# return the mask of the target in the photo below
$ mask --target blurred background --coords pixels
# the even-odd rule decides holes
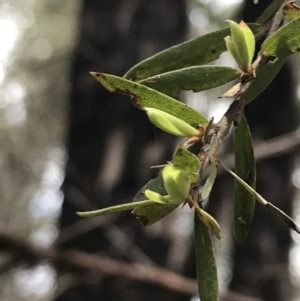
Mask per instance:
[[[97,218],[79,219],[74,213],[79,210],[90,210],[131,201],[137,192],[155,173],[150,166],[164,163],[170,159],[178,140],[152,126],[143,112],[133,107],[128,97],[107,92],[89,75],[88,71],[100,71],[122,76],[131,66],[161,50],[202,34],[224,27],[226,19],[254,21],[272,1],[262,0],[255,6],[251,0],[188,0],[64,0],[12,0],[0,2],[0,165],[1,169],[0,252],[0,301],[55,300],[63,301],[100,300],[196,300],[195,261],[193,246],[193,213],[188,207],[180,208],[149,228],[143,227],[127,212]],[[231,178],[221,173],[206,208],[221,224],[224,239],[215,244],[222,301],[300,300],[300,238],[281,224],[258,204],[249,237],[243,247],[238,247],[233,240],[231,225],[233,197],[233,183]],[[258,191],[267,199],[291,215],[300,223],[299,190],[300,186],[299,133],[299,56],[293,55],[268,89],[245,109],[257,151]],[[209,117],[214,116],[216,121],[223,115],[231,100],[217,99],[227,88],[222,88],[199,93],[181,93],[179,97]],[[230,161],[231,139],[227,139],[222,148],[222,156]],[[234,66],[232,59],[224,52],[216,64]],[[161,266],[167,270],[154,269]]]

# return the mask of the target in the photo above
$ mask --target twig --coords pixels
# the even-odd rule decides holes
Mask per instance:
[[[297,149],[299,150],[300,144],[300,131],[299,129],[292,132],[288,133],[268,140],[263,142],[261,142],[254,146],[254,154],[256,162],[259,162],[293,152]],[[230,154],[225,157],[224,161],[230,168],[234,168],[234,155]],[[223,174],[224,170],[222,169],[218,171]]]
[[[218,149],[222,141],[227,135],[233,123],[238,124],[242,114],[244,113],[244,106],[246,93],[250,87],[255,77],[253,76],[241,83],[240,89],[235,99],[227,111],[218,123],[214,126],[215,133],[212,137],[210,144],[210,148],[206,154],[206,157],[202,165],[199,173],[200,177],[198,178],[202,179],[207,168],[215,159]],[[274,33],[279,27],[282,20],[282,11],[284,3],[280,8],[275,15],[273,19],[269,30],[267,36],[268,37]],[[252,63],[253,70],[254,76],[256,72],[258,70],[265,64],[267,57],[260,51],[257,56],[256,60]]]
[[[129,280],[151,284],[166,288],[180,294],[191,296],[197,295],[197,284],[196,280],[188,278],[170,271],[147,264],[127,263],[106,257],[74,250],[64,250],[54,247],[42,248],[30,243],[24,239],[5,232],[0,232],[0,250],[9,252],[26,262],[30,264],[46,261],[51,264],[59,271],[70,272],[63,277],[58,290],[57,295],[61,294],[67,289],[85,282],[94,281],[95,277],[99,273],[117,277],[121,277]],[[233,300],[236,301],[262,301],[262,300],[245,296],[236,292],[228,290],[221,295],[221,301]]]
[[[142,282],[159,286],[182,294],[191,296],[197,293],[197,284],[194,279],[190,279],[165,269],[146,264],[134,263],[127,263],[106,257],[75,250],[64,250],[54,247],[42,248],[30,243],[23,239],[4,232],[0,232],[0,247],[2,251],[10,251],[22,258],[22,260],[31,264],[40,261],[46,261],[55,266],[57,270],[64,271],[68,271],[82,273],[94,273],[96,272],[112,276],[125,278],[134,281]]]

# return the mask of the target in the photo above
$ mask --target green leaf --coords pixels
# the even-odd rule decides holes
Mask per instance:
[[[199,292],[199,296],[201,301],[219,301],[218,283],[216,263],[215,260],[213,246],[209,230],[200,219],[198,215],[199,214],[195,214],[194,223],[195,221],[195,241],[196,263],[196,268],[197,280]]]
[[[154,202],[150,200],[146,200],[145,196],[143,199],[144,200],[137,201],[133,203],[127,203],[109,207],[102,209],[91,211],[81,212],[77,212],[75,213],[81,217],[91,217],[109,214],[117,212],[124,211],[132,209],[136,207],[147,205],[150,205]]]
[[[220,226],[213,216],[212,216],[207,212],[200,207],[197,202],[194,201],[193,204],[200,219],[207,228],[208,228],[220,241],[222,237],[221,233],[221,229]],[[193,199],[189,200],[192,201],[193,201]]]
[[[257,20],[256,23],[262,24],[266,22],[275,15],[275,14],[279,9],[285,0],[275,0],[268,6]]]
[[[252,31],[247,24],[243,20],[239,24],[232,20],[228,20],[230,27],[231,36],[225,37],[225,41],[227,49],[234,59],[238,65],[241,70],[247,73],[252,71],[251,64],[254,55],[255,47],[255,39],[254,35]]]
[[[141,109],[145,107],[151,108],[155,108],[168,113],[184,121],[194,127],[198,127],[200,123],[203,125],[208,123],[207,119],[202,115],[195,110],[189,107],[181,102],[174,99],[164,94],[145,86],[135,82],[130,81],[120,77],[108,74],[93,72],[90,73],[98,81],[107,89],[111,92],[122,93],[131,96],[134,105]]]
[[[148,78],[139,82],[139,83],[147,86],[151,88],[159,91],[172,97],[176,96],[180,90],[191,90],[194,92],[198,92],[214,88],[222,85],[235,79],[239,77],[240,73],[238,69],[228,67],[220,66],[195,66],[165,73]]]
[[[216,60],[222,52],[226,51],[226,47],[223,38],[230,34],[229,27],[221,30],[213,32],[174,46],[163,51],[141,62],[130,69],[124,76],[125,78],[138,81],[163,73],[188,67],[199,65],[203,65],[209,62]],[[250,27],[254,32],[258,32],[260,25],[256,24],[251,24]]]
[[[247,104],[254,100],[255,98],[265,90],[278,74],[284,64],[285,60],[285,58],[281,58],[283,59],[276,59],[273,61],[269,61],[259,72],[246,93],[245,100],[245,104]]]
[[[251,136],[246,119],[243,117],[242,121],[235,130],[234,137],[235,159],[235,164],[236,174],[254,189],[256,185],[256,172],[254,155]],[[239,245],[242,245],[249,232],[253,216],[255,204],[255,197],[251,194],[237,181],[235,181],[235,191],[234,214],[234,226],[235,238]]]
[[[149,226],[160,220],[160,219],[164,217],[174,210],[174,209],[178,207],[178,204],[168,204],[150,203],[143,206],[135,207],[132,213],[144,226]],[[163,196],[167,195],[164,185],[164,183],[161,171],[156,178],[150,180],[147,184],[142,187],[133,200],[133,203],[145,200],[145,194],[144,192],[148,189],[152,191],[156,192]]]
[[[281,221],[287,226],[299,234],[300,234],[300,229],[295,223],[291,217],[290,217],[280,209],[271,203],[266,200],[241,178],[227,167],[221,160],[219,160],[225,170],[229,173],[242,185],[243,185],[246,190],[250,193],[255,196],[256,200],[258,201],[268,210],[276,217]]]
[[[300,18],[298,17],[277,31],[267,39],[264,41],[261,48],[264,55],[269,56],[274,56],[279,58],[283,58],[287,56],[300,51]]]
[[[198,180],[198,172],[200,168],[200,162],[197,156],[186,149],[180,145],[179,145],[174,153],[174,154],[172,158],[172,163],[178,167],[182,169],[187,173],[189,178],[191,182],[197,182]]]
[[[300,15],[300,8],[291,1],[290,1],[286,3],[286,4],[283,8],[283,14],[284,18],[288,21],[291,21],[299,17]]]
[[[164,205],[157,203],[147,204],[134,209],[132,213],[144,226],[148,226],[153,224],[171,212],[178,207],[178,204],[170,203]],[[181,168],[185,169],[189,177],[192,182],[198,179],[198,175],[193,175],[199,168],[199,159],[194,155],[199,153],[200,148],[199,143],[191,146],[187,150],[179,145],[173,155],[172,163],[177,165]],[[160,172],[157,177],[147,182],[147,184],[142,187],[133,200],[135,202],[145,200],[145,191],[148,189],[152,191],[156,192],[163,196],[167,196],[167,192],[164,185],[164,181],[162,176],[162,172]]]

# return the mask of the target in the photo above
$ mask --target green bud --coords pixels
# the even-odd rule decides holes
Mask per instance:
[[[240,69],[246,73],[251,73],[252,71],[251,64],[253,59],[255,48],[255,38],[253,33],[246,23],[242,21],[238,24],[236,22],[229,20],[229,24],[231,33],[231,35],[224,38],[226,45],[227,49],[231,54],[239,66]]]
[[[170,114],[155,108],[144,108],[148,116],[150,121],[157,127],[166,132],[172,134],[176,136],[186,137],[193,136],[199,136],[200,132],[184,121]]]
[[[165,188],[167,192],[170,197],[171,201],[174,201],[180,203],[182,202],[188,197],[191,183],[190,182],[187,172],[171,163],[170,162],[162,171],[162,175],[164,182]]]
[[[243,21],[242,20],[239,24],[239,25],[242,29],[246,43],[247,47],[246,48],[248,51],[248,58],[250,67],[254,56],[255,48],[255,37],[252,31],[247,24]]]

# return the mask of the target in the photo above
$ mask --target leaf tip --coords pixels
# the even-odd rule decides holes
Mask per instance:
[[[76,214],[77,215],[81,217],[85,217],[85,213],[83,212],[77,212],[79,211],[75,212]]]
[[[99,79],[100,77],[105,78],[105,75],[103,73],[97,72],[89,72],[94,78]]]

